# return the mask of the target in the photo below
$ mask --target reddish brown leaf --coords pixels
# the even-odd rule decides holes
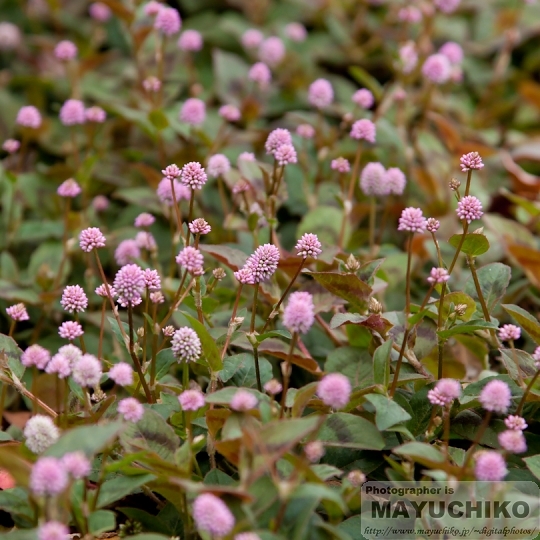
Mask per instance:
[[[285,360],[288,358],[289,345],[286,344],[276,339],[271,338],[264,341],[259,347],[259,352]],[[319,373],[321,372],[320,368],[315,360],[304,356],[298,350],[294,350],[290,360],[292,363],[312,373]]]

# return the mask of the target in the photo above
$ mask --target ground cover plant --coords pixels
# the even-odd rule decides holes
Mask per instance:
[[[540,274],[540,95],[538,37],[539,4],[521,0],[273,0],[85,1],[0,0],[0,385],[0,524],[3,538],[15,540],[130,537],[141,539],[360,539],[361,485],[367,480],[438,482],[540,480],[539,402],[540,344],[539,302]]]

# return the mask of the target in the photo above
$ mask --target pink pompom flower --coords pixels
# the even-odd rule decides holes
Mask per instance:
[[[108,373],[108,377],[116,384],[120,386],[129,386],[133,384],[134,376],[133,369],[128,363],[124,362],[119,362],[110,369]]]
[[[135,306],[141,303],[142,300],[141,295],[143,294],[146,285],[143,271],[137,264],[126,264],[116,274],[113,284],[114,288],[118,295],[118,301],[123,307],[127,307],[128,305]]]
[[[88,476],[91,471],[91,463],[82,451],[76,451],[65,454],[62,458],[61,462],[67,473],[76,479],[81,479]]]
[[[310,85],[308,93],[308,101],[313,106],[320,109],[328,106],[332,103],[334,96],[334,92],[331,84],[328,80],[320,78],[316,80]]]
[[[53,457],[41,457],[33,466],[31,471],[29,484],[32,492],[37,495],[48,495],[52,496],[61,494],[67,486],[68,482],[68,478],[67,473],[60,460]]]
[[[170,178],[164,177],[158,185],[156,193],[161,202],[167,206],[173,206],[174,202],[173,197],[173,190],[174,188],[174,193],[177,203],[182,200],[189,200],[191,197],[191,189],[187,186],[185,186],[176,179],[172,179],[172,187]]]
[[[320,242],[317,235],[312,233],[305,233],[298,241],[295,247],[297,251],[297,255],[304,258],[310,257],[316,259],[322,251]]]
[[[285,35],[292,41],[299,42],[304,42],[307,36],[307,31],[304,25],[297,22],[293,22],[286,25],[284,29]]]
[[[202,275],[203,272],[204,258],[201,252],[197,249],[192,246],[187,246],[182,249],[176,257],[176,262],[184,269],[193,275]]]
[[[480,451],[475,456],[475,475],[477,480],[484,481],[500,481],[505,477],[508,472],[504,458],[497,451]]]
[[[517,454],[525,452],[527,450],[527,446],[525,438],[521,430],[507,430],[498,434],[498,439],[499,443],[503,449],[508,452]]]
[[[249,79],[253,81],[258,84],[260,88],[265,88],[271,81],[272,77],[271,72],[269,68],[265,63],[261,62],[256,62],[249,70],[248,75]]]
[[[265,150],[268,155],[274,155],[278,148],[282,146],[287,144],[292,145],[292,138],[289,130],[281,128],[275,129],[269,134],[265,143]]]
[[[370,109],[373,105],[375,100],[372,92],[366,89],[359,89],[354,93],[352,97],[352,101],[359,106],[364,109]]]
[[[29,320],[29,316],[25,306],[22,302],[17,304],[13,305],[6,308],[6,312],[9,317],[14,321],[20,322],[21,321]]]
[[[371,121],[367,119],[362,119],[357,121],[353,124],[350,132],[350,136],[354,139],[359,140],[365,140],[373,144],[376,142],[376,128],[375,124]]]
[[[241,119],[241,113],[239,109],[235,105],[229,104],[225,104],[219,108],[218,114],[225,120],[229,122],[235,122]]]
[[[62,523],[57,521],[49,521],[40,525],[37,531],[37,536],[38,540],[67,540],[70,538],[69,531],[68,527]]]
[[[483,216],[482,204],[478,198],[474,196],[464,196],[459,200],[456,211],[457,216],[462,220],[466,220],[468,224],[475,220],[479,219]]]
[[[188,52],[196,52],[201,50],[203,46],[203,40],[202,36],[198,31],[191,29],[183,31],[178,40],[177,45],[179,49]]]
[[[223,537],[229,534],[235,525],[235,518],[227,506],[221,499],[210,493],[205,493],[198,496],[195,500],[193,506],[193,518],[198,529],[207,533],[212,536],[219,537]]]
[[[28,106],[23,106],[18,112],[16,119],[16,123],[21,126],[36,129],[40,127],[42,122],[42,118],[40,113],[36,107],[30,105]]]
[[[209,157],[207,168],[208,174],[212,177],[216,177],[221,176],[227,173],[230,169],[230,163],[228,159],[225,155],[221,154],[216,154]]]
[[[450,279],[449,271],[444,268],[433,267],[430,272],[430,276],[426,279],[432,285],[445,283]]]
[[[499,328],[499,339],[502,341],[513,341],[518,340],[521,336],[521,328],[515,325],[511,324],[506,324]]]
[[[185,165],[182,169],[181,176],[181,181],[183,185],[192,189],[195,190],[195,189],[200,190],[206,184],[207,180],[207,175],[205,170],[199,162],[190,162]]]
[[[85,109],[85,116],[87,121],[93,123],[101,123],[105,122],[107,116],[105,111],[101,107],[97,106],[93,106]]]
[[[189,223],[189,229],[193,235],[205,235],[211,233],[211,227],[205,219],[199,218]]]
[[[351,385],[347,377],[339,373],[332,373],[323,377],[319,383],[317,389],[317,394],[325,404],[335,409],[340,409],[346,406],[349,401],[351,393]]]
[[[200,339],[195,331],[188,327],[182,327],[174,332],[171,342],[171,347],[173,355],[179,362],[194,362],[198,360],[202,352],[202,345]]]
[[[399,48],[399,55],[403,73],[408,74],[412,72],[415,68],[418,62],[418,52],[415,43],[411,41],[409,41]]]
[[[390,192],[387,180],[388,178],[384,166],[378,162],[369,162],[363,169],[360,176],[360,187],[363,193],[367,196],[387,196]]]
[[[438,53],[429,56],[425,61],[422,67],[422,73],[427,79],[436,84],[444,84],[449,80],[452,72],[450,61],[445,55]]]
[[[163,33],[164,35],[169,36],[176,34],[181,29],[181,19],[180,15],[176,9],[162,5],[156,15],[154,26],[155,29]]]
[[[62,106],[60,110],[59,115],[60,120],[63,125],[68,126],[80,125],[84,124],[86,120],[85,107],[82,101],[74,99],[68,99]]]
[[[238,389],[232,398],[230,404],[232,410],[239,411],[246,411],[251,410],[257,407],[258,401],[257,397],[249,391],[242,389]]]
[[[63,292],[61,301],[60,302],[62,306],[66,311],[70,313],[79,312],[84,312],[88,305],[88,299],[83,289],[78,285],[71,286],[66,286]]]
[[[444,13],[449,14],[454,12],[459,7],[461,0],[434,0],[434,3],[437,8]]]
[[[77,56],[78,50],[75,44],[68,40],[64,40],[59,42],[56,46],[54,50],[54,54],[57,59],[64,61],[68,61],[73,60]]]
[[[110,8],[105,4],[101,2],[93,2],[89,7],[89,13],[91,17],[95,20],[101,22],[105,22],[109,20],[112,16],[112,12]]]
[[[144,406],[140,403],[136,399],[132,397],[128,397],[120,401],[117,409],[118,413],[122,415],[124,419],[130,422],[137,423],[143,417],[144,413]]]
[[[412,207],[408,207],[402,211],[401,217],[399,219],[398,231],[407,231],[412,232],[423,233],[426,227],[426,220],[421,209]]]
[[[300,124],[296,129],[296,134],[300,137],[306,139],[311,139],[314,137],[315,133],[315,129],[309,124]]]
[[[508,410],[511,404],[512,397],[510,388],[506,382],[496,379],[495,379],[490,381],[485,385],[480,394],[479,400],[483,408],[489,411],[505,414]]]
[[[196,411],[201,408],[205,405],[205,399],[203,393],[199,390],[193,389],[183,391],[178,397],[178,400],[183,411]]]
[[[436,405],[445,406],[451,403],[461,395],[461,386],[458,380],[446,378],[448,379],[440,379],[434,388],[428,392],[428,399],[432,405]]]
[[[4,141],[2,145],[2,149],[9,154],[15,154],[19,149],[21,144],[18,140],[12,139],[8,139]]]
[[[79,237],[80,245],[81,249],[86,252],[90,252],[95,249],[105,247],[106,243],[106,238],[102,233],[99,228],[91,227],[86,229],[81,232]]]
[[[132,239],[127,239],[120,242],[115,251],[114,256],[116,263],[120,266],[122,266],[133,262],[141,257],[141,252],[136,240]]]
[[[331,161],[331,168],[332,170],[336,170],[341,173],[345,173],[350,172],[350,164],[348,160],[342,157],[339,157]]]
[[[306,334],[312,326],[315,320],[315,307],[313,303],[313,298],[311,294],[307,292],[293,292],[290,296],[284,309],[283,318],[283,325],[292,333],[297,333]]]
[[[246,265],[251,270],[254,283],[259,283],[268,280],[276,272],[280,256],[278,248],[272,244],[265,244],[258,247],[254,253],[246,260]]]
[[[470,170],[481,170],[484,166],[482,159],[478,152],[471,152],[461,156],[460,160],[460,164],[462,172],[466,172]]]
[[[464,56],[462,47],[456,42],[448,42],[440,46],[439,53],[447,57],[451,64],[455,66],[461,64]]]
[[[82,387],[98,387],[99,385],[102,374],[102,366],[100,361],[94,356],[90,354],[84,354],[74,363],[72,374],[73,380]]]
[[[188,98],[183,104],[181,108],[179,117],[181,121],[193,126],[199,126],[203,124],[205,120],[206,116],[206,107],[204,101],[197,98]]]
[[[406,178],[404,173],[398,168],[393,167],[386,170],[385,175],[385,181],[389,194],[402,195],[404,191],[406,184]]]
[[[75,321],[66,321],[61,324],[58,330],[58,334],[64,339],[71,341],[75,340],[75,339],[84,335],[84,332],[81,325]]]
[[[44,370],[47,365],[51,359],[51,356],[49,351],[43,347],[37,344],[33,344],[28,347],[21,355],[21,362],[23,366],[28,367],[36,367],[39,369]]]
[[[73,178],[69,178],[60,185],[57,190],[57,194],[62,197],[69,198],[74,198],[78,196],[82,192],[82,188],[80,186]]]
[[[515,430],[524,431],[528,426],[524,418],[518,415],[509,415],[504,422],[506,427],[511,430]]]
[[[266,39],[260,44],[258,52],[259,58],[261,61],[270,66],[275,67],[281,63],[286,53],[285,46],[280,38],[273,36]]]
[[[283,166],[296,163],[297,161],[297,154],[295,149],[292,144],[285,144],[278,147],[275,151],[274,156],[279,165]]]
[[[147,228],[151,226],[155,221],[155,217],[151,214],[149,213],[143,212],[136,217],[134,223],[135,227],[140,228]]]
[[[437,231],[440,227],[440,222],[437,220],[433,218],[428,218],[426,222],[426,228],[428,232],[433,233],[437,232]]]

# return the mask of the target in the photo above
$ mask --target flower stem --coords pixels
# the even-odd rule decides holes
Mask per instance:
[[[267,327],[270,322],[278,313],[279,308],[284,300],[301,271],[306,261],[306,258],[303,258],[295,274],[292,279],[289,283],[286,289],[280,298],[277,304],[273,307],[272,311],[268,317],[261,332],[263,334]]]
[[[466,454],[464,460],[463,465],[461,471],[461,476],[465,473],[469,462],[475,448],[480,442],[488,426],[491,419],[492,412],[488,410],[477,432],[476,436]]]
[[[456,249],[453,260],[448,270],[448,273],[451,274],[454,268],[463,245],[465,240],[469,225],[467,221],[463,219],[463,233],[457,248]]]
[[[406,281],[406,298],[405,313],[407,317],[410,313],[410,279],[412,259],[412,243],[414,234],[412,231],[409,235],[408,244],[408,256],[407,260]]]
[[[298,332],[294,332],[292,336],[287,358],[283,367],[283,385],[281,401],[281,406],[279,419],[283,418],[285,409],[286,400],[286,396],[289,388],[290,376],[292,367],[290,362],[298,336]]]
[[[152,352],[150,372],[150,388],[154,391],[156,372],[157,348],[158,342],[157,344],[158,336],[156,332],[155,333],[155,329],[157,322],[157,304],[153,304],[153,308],[152,319],[153,323],[152,334]]]
[[[342,250],[344,238],[347,219],[350,214],[355,184],[358,177],[358,171],[360,163],[362,147],[359,143],[357,150],[354,163],[349,182],[349,186],[347,194],[344,200],[344,212],[339,235],[338,240],[338,247]]]
[[[81,348],[81,349],[84,355],[87,352],[84,340],[82,333],[79,337]],[[74,315],[75,320],[80,324],[79,317],[77,312],[75,312]]]
[[[137,372],[139,379],[144,391],[148,403],[153,403],[153,398],[147,383],[143,374],[141,365],[137,356],[134,350],[134,334],[132,306],[129,302],[128,307],[128,311],[129,339],[129,351]]]
[[[527,396],[538,378],[540,374],[540,370],[537,370],[535,374],[532,378],[527,387],[521,399],[515,414],[517,415],[521,415]]]
[[[226,340],[221,353],[221,359],[223,360],[225,356],[228,347],[234,330],[234,320],[235,320],[240,298],[243,285],[244,284],[240,283],[237,293],[230,320],[227,333]]]
[[[176,218],[178,234],[182,237],[182,221],[179,207],[174,187],[174,178],[170,176],[171,189],[171,193],[173,201],[173,205]]]
[[[98,359],[102,359],[103,340],[104,336],[105,317],[106,311],[106,299],[104,298],[102,302],[101,317],[100,326],[100,330],[98,348]]]
[[[193,213],[194,201],[195,191],[193,188],[191,191],[190,203],[189,204],[188,223],[192,223],[191,222],[193,218]],[[185,247],[189,245],[190,235],[191,232],[188,226],[187,230]]]
[[[200,278],[198,275],[195,279],[195,290],[194,294],[195,304],[197,312],[199,322],[204,325],[204,316],[202,308],[202,300],[200,282]]]
[[[475,266],[475,259],[471,256],[467,256],[467,259],[475,287],[478,298],[481,305],[484,317],[487,322],[490,322],[491,320],[488,308],[485,300],[477,274]],[[519,371],[519,365],[518,368]]]
[[[253,298],[252,313],[251,317],[250,330],[250,334],[254,335],[255,329],[255,324],[257,303],[259,288],[260,283],[256,283]],[[257,385],[258,390],[262,393],[262,386],[258,354],[258,346],[252,343],[253,349],[254,359],[255,365]]]
[[[369,240],[370,254],[373,254],[374,245],[375,241],[375,236],[376,214],[376,200],[374,196],[370,196],[370,204],[369,227]]]

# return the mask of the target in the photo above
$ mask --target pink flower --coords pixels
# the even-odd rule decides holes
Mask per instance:
[[[225,104],[219,108],[219,115],[225,120],[229,122],[234,122],[238,121],[241,117],[241,113],[239,109],[235,105],[229,104]]]
[[[121,242],[116,249],[114,255],[116,263],[120,266],[122,266],[133,262],[141,257],[140,249],[135,240],[131,239],[126,239]]]
[[[510,388],[506,382],[496,379],[490,381],[485,385],[480,394],[479,400],[483,408],[489,411],[505,414],[510,406],[512,397]]]
[[[315,133],[315,129],[309,124],[300,124],[296,129],[296,134],[300,137],[306,139],[311,139],[314,137]]]
[[[482,481],[500,481],[505,477],[508,472],[504,458],[497,451],[482,451],[475,454],[475,475],[477,480]]]
[[[360,187],[363,193],[367,196],[385,196],[389,194],[389,187],[387,180],[386,170],[382,164],[378,162],[369,162],[364,168],[360,176]]]
[[[297,251],[297,255],[304,258],[311,257],[316,259],[322,251],[320,242],[317,235],[312,233],[305,233],[298,241],[295,247]]]
[[[135,306],[141,303],[142,299],[141,296],[146,286],[143,271],[137,264],[128,264],[123,266],[117,273],[114,280],[113,285],[118,295],[118,301],[123,307],[127,307],[128,305]]]
[[[207,533],[212,536],[219,537],[223,537],[229,534],[235,525],[235,518],[227,506],[221,499],[210,493],[205,493],[198,496],[195,500],[193,506],[193,518],[198,529]]]
[[[199,218],[189,223],[189,229],[193,235],[197,235],[195,234],[204,235],[211,233],[211,226],[203,218]]]
[[[402,71],[404,74],[408,74],[412,72],[415,68],[418,62],[418,54],[415,43],[411,41],[409,41],[399,48],[399,55],[402,67]]]
[[[143,212],[136,217],[134,223],[135,227],[141,228],[145,228],[149,227],[155,222],[155,218],[152,214]]]
[[[433,285],[438,284],[446,283],[450,278],[448,271],[444,268],[439,268],[433,267],[430,272],[430,276],[426,280]]]
[[[181,169],[175,164],[171,164],[161,171],[163,175],[170,179],[172,179],[177,178],[181,176]]]
[[[144,12],[146,16],[153,16],[157,15],[164,5],[155,0],[150,0],[144,7]]]
[[[256,62],[249,70],[248,75],[249,79],[256,83],[262,88],[266,87],[270,83],[272,78],[271,71],[265,63],[261,62]]]
[[[157,13],[154,24],[154,28],[160,31],[167,36],[170,36],[177,33],[181,27],[181,19],[177,10],[173,8],[162,5]]]
[[[481,218],[483,214],[481,201],[477,197],[473,196],[464,196],[459,200],[456,211],[457,216],[462,220],[465,220],[469,223],[474,220]]]
[[[80,125],[85,123],[86,120],[85,109],[84,105],[82,101],[73,99],[68,99],[62,106],[60,110],[59,117],[62,124],[66,126]]]
[[[61,353],[60,351],[66,347],[72,347],[80,352],[78,358],[82,355],[82,351],[73,345],[69,344],[61,348],[59,352],[53,356],[49,363],[47,365],[45,371],[50,374],[57,374],[59,379],[63,379],[71,376],[73,363],[68,355]]]
[[[9,154],[13,154],[17,152],[18,151],[20,147],[20,143],[18,140],[12,139],[8,139],[4,141],[2,145],[2,149]]]
[[[113,297],[117,295],[117,294],[114,288],[110,285],[100,284],[102,285],[98,286],[95,290],[95,293],[99,296],[106,298],[108,295],[107,289],[108,290],[110,295]]]
[[[441,11],[447,14],[454,12],[458,8],[460,4],[461,0],[434,0],[435,6]]]
[[[64,339],[71,341],[75,340],[76,338],[81,337],[84,333],[82,326],[78,322],[74,321],[67,321],[62,323],[58,330],[58,334]]]
[[[86,229],[81,232],[79,237],[80,245],[81,249],[86,252],[90,252],[94,249],[105,247],[106,239],[99,229],[95,227],[91,227]]]
[[[461,395],[461,385],[456,379],[440,379],[434,388],[428,392],[428,399],[432,405],[436,405],[445,406],[451,403]]]
[[[540,369],[540,346],[538,346],[535,350],[532,356],[535,361],[535,367],[538,369]]]
[[[106,113],[101,107],[95,106],[86,109],[85,114],[86,120],[93,123],[101,123],[105,122],[106,118]]]
[[[159,182],[156,193],[161,202],[167,206],[171,206],[174,204],[173,197],[173,189],[171,186],[171,180],[166,177]],[[185,186],[177,180],[173,179],[172,183],[174,187],[174,192],[177,203],[182,200],[189,200],[191,197],[191,190],[189,187]]]
[[[458,65],[462,63],[463,59],[463,49],[458,43],[454,42],[447,42],[439,48],[439,53],[447,57],[452,65]]]
[[[292,144],[285,144],[278,147],[274,154],[276,160],[280,166],[284,166],[290,164],[297,163],[297,156],[295,148]]]
[[[98,195],[92,199],[92,206],[94,210],[98,213],[103,212],[108,209],[109,205],[109,201],[108,198],[102,195]]]
[[[269,134],[265,143],[265,150],[268,155],[274,155],[276,151],[280,146],[288,144],[292,146],[292,140],[290,132],[286,129],[278,128],[275,129]]]
[[[371,121],[367,119],[362,119],[355,122],[354,123],[351,129],[350,135],[353,139],[362,140],[366,140],[373,144],[376,142],[376,128],[375,124]]]
[[[354,93],[352,97],[352,101],[359,106],[364,109],[369,109],[373,106],[374,102],[374,97],[372,92],[366,89],[359,89]]]
[[[516,415],[509,415],[504,422],[507,428],[512,430],[516,430],[523,431],[528,427],[528,425],[523,417]]]
[[[286,25],[284,29],[286,36],[292,41],[299,42],[304,42],[307,36],[307,31],[305,27],[301,24],[297,22],[293,22]]]
[[[44,370],[47,365],[51,359],[51,356],[48,350],[37,344],[35,344],[30,346],[22,353],[21,358],[21,362],[23,366],[28,367],[36,367],[39,369]]]
[[[283,388],[281,383],[276,379],[271,379],[271,380],[264,384],[264,390],[269,394],[274,396],[278,394],[282,391]]]
[[[438,230],[440,226],[440,222],[437,220],[433,218],[428,218],[426,222],[426,228],[428,232],[434,233]]]
[[[199,126],[203,124],[205,120],[206,116],[206,107],[204,101],[196,98],[188,98],[184,103],[181,108],[179,117],[181,121],[193,126]]]
[[[140,403],[134,397],[130,397],[122,400],[118,403],[118,407],[117,409],[118,413],[122,415],[124,419],[130,422],[137,423],[143,417],[144,413],[144,406]]]
[[[23,303],[19,303],[6,308],[6,312],[9,317],[14,321],[22,321],[29,320],[29,316],[26,309],[25,305]]]
[[[511,324],[507,324],[499,328],[499,338],[503,341],[513,341],[518,340],[521,336],[521,328],[515,325]]]
[[[250,268],[253,276],[253,283],[259,283],[268,280],[276,272],[280,256],[278,248],[271,244],[265,244],[258,247],[254,253],[247,259],[246,266]]]
[[[204,186],[207,181],[207,175],[205,170],[199,162],[190,162],[185,165],[182,169],[181,181],[183,185],[190,188],[194,190],[196,189],[200,190]]]
[[[422,19],[422,12],[415,6],[407,6],[400,9],[398,13],[398,17],[400,21],[411,23],[419,23]]]
[[[37,533],[38,540],[67,540],[70,536],[68,527],[62,523],[55,521],[48,521],[39,526]]]
[[[325,453],[324,444],[320,441],[312,441],[307,443],[304,447],[304,452],[307,458],[311,463],[315,463],[319,461],[323,457]]]
[[[139,231],[136,235],[135,241],[137,245],[140,249],[144,249],[148,251],[154,251],[157,249],[157,245],[154,236],[150,233],[146,231]]]
[[[308,95],[308,100],[311,105],[317,108],[323,108],[328,106],[332,103],[334,96],[332,85],[328,80],[320,78],[316,80],[310,85]]]
[[[433,83],[438,84],[442,84],[448,81],[451,75],[451,65],[449,60],[444,54],[433,54],[426,59],[422,67],[422,74]]]
[[[57,59],[65,61],[73,60],[77,55],[78,51],[76,45],[72,42],[68,40],[63,40],[57,44],[54,50],[54,54]]]
[[[183,268],[190,273],[194,275],[201,275],[203,272],[204,258],[200,251],[192,246],[187,246],[179,252],[176,258],[176,262]]]
[[[517,454],[525,452],[527,450],[527,446],[525,438],[521,430],[507,430],[498,434],[498,439],[499,443],[503,449],[508,452]]]
[[[18,112],[16,120],[16,123],[21,126],[26,127],[37,129],[41,126],[42,120],[41,115],[37,108],[33,106],[23,106]]]
[[[71,286],[66,286],[63,292],[61,301],[60,302],[62,306],[66,311],[70,313],[79,312],[84,312],[88,305],[88,299],[83,289],[78,285]]]
[[[198,31],[194,30],[185,30],[180,36],[177,43],[179,49],[185,51],[195,52],[201,50],[203,46],[203,40],[202,36]]]
[[[239,411],[246,411],[251,410],[257,407],[258,401],[257,397],[250,392],[243,389],[238,389],[232,398],[230,404],[232,410]]]
[[[98,387],[99,385],[102,374],[102,369],[101,362],[94,356],[90,354],[84,354],[74,363],[72,375],[74,381],[82,387]]]
[[[230,163],[228,159],[225,155],[221,154],[215,154],[208,159],[207,171],[210,176],[215,177],[221,176],[227,173],[230,169]]]
[[[41,457],[34,465],[31,472],[29,484],[32,492],[37,495],[57,495],[63,492],[68,483],[68,476],[60,460],[53,457]]]
[[[398,231],[407,231],[414,232],[423,233],[426,226],[426,220],[423,216],[422,210],[418,208],[410,207],[403,210],[401,216],[399,220]]]
[[[484,166],[482,159],[478,152],[470,152],[470,153],[462,155],[460,159],[460,163],[462,172],[466,172],[470,170],[481,170]]]
[[[315,313],[314,309],[313,298],[311,294],[307,292],[295,292],[290,295],[287,305],[285,307],[283,315],[283,325],[292,333],[299,333],[304,334],[308,332],[313,324],[315,319]]]
[[[143,275],[145,283],[145,287],[150,291],[159,291],[161,288],[161,279],[159,274],[157,270],[148,268],[143,271]]]
[[[122,386],[129,386],[133,384],[133,371],[132,367],[128,364],[124,362],[120,362],[116,364],[109,370],[108,375],[109,379],[113,380],[117,385]]]
[[[109,7],[105,4],[101,2],[93,2],[89,7],[89,13],[92,18],[97,21],[101,22],[105,22],[111,18],[112,13]]]
[[[38,414],[29,419],[25,425],[23,433],[26,440],[25,442],[27,447],[35,454],[39,454],[43,452],[57,441],[60,435],[58,429],[50,417]]]
[[[82,451],[76,451],[65,454],[62,458],[61,462],[67,473],[76,479],[81,479],[88,476],[91,471],[91,463]]]
[[[182,410],[187,411],[195,411],[201,408],[205,405],[205,400],[204,396],[201,391],[193,389],[191,390],[186,390],[179,395],[178,398]]]
[[[401,195],[403,194],[406,184],[406,178],[403,172],[398,168],[392,167],[387,170],[385,174],[385,180],[386,186],[390,194]]]
[[[194,362],[198,360],[201,354],[202,350],[201,342],[196,332],[192,329],[188,327],[182,327],[174,332],[171,342],[171,347],[174,357],[177,358],[178,362]]]
[[[70,198],[74,198],[78,196],[82,192],[82,188],[80,186],[73,178],[69,178],[60,185],[57,190],[57,194],[62,197]]]
[[[254,280],[253,273],[250,267],[245,266],[240,269],[234,273],[234,277],[242,284],[254,284]]]
[[[0,22],[0,50],[5,51],[12,50],[18,48],[21,42],[21,32],[17,26],[9,22]]]
[[[241,179],[233,186],[232,191],[232,193],[236,195],[249,191],[251,186],[250,185],[246,180],[242,179]],[[240,162],[240,157],[239,160]]]
[[[349,401],[351,393],[351,386],[348,378],[340,373],[330,373],[332,374],[325,375],[318,384],[317,393],[325,404],[335,409],[342,409]]]
[[[145,91],[149,93],[154,93],[159,91],[161,87],[161,81],[154,76],[148,76],[142,83],[142,85]]]
[[[266,64],[274,67],[281,63],[285,55],[285,46],[280,38],[273,36],[266,39],[260,44],[258,52],[259,59]]]
[[[350,164],[348,160],[342,157],[338,157],[337,159],[332,160],[331,164],[331,168],[343,174],[344,173],[350,172]]]
[[[264,38],[263,33],[256,29],[247,29],[242,36],[241,41],[243,46],[247,49],[253,49],[258,48],[261,44]]]

